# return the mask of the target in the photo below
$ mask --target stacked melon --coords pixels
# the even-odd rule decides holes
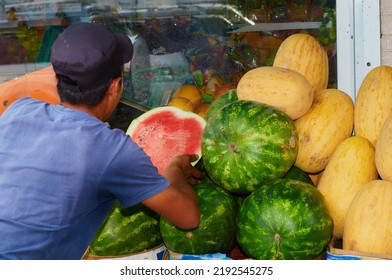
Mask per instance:
[[[365,158],[359,160],[362,164],[362,172],[366,173],[366,168],[370,169],[376,174],[368,180],[361,184],[348,207],[345,218],[343,234],[343,248],[351,250],[377,254],[392,255],[392,207],[391,203],[392,199],[392,154],[391,149],[392,145],[392,97],[391,93],[392,85],[392,66],[381,65],[372,69],[365,77],[358,92],[355,104],[354,125],[354,130],[356,137],[362,137],[372,144],[374,153]]]
[[[391,221],[392,211],[390,202],[392,198],[391,168],[387,165],[392,159],[390,150],[391,144],[391,120],[387,119],[392,109],[392,96],[390,92],[392,85],[392,68],[388,66],[381,66],[373,68],[364,79],[358,92],[353,112],[346,116],[353,119],[353,133],[337,142],[324,168],[320,170],[321,174],[318,180],[317,187],[323,195],[334,221],[334,238],[343,239],[343,249],[376,254],[392,254],[392,225]],[[337,128],[342,128],[344,123],[336,123]]]

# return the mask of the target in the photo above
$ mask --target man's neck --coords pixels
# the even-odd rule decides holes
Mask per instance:
[[[68,108],[81,111],[93,116],[94,117],[98,119],[103,120],[103,115],[102,117],[100,113],[101,111],[98,107],[100,106],[96,106],[92,107],[83,105],[76,105],[66,102],[61,102],[61,105],[67,108]]]

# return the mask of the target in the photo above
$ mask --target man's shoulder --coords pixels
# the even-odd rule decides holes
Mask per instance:
[[[22,97],[12,102],[9,106],[5,111],[4,113],[10,112],[13,110],[19,110],[25,107],[26,106],[33,106],[36,104],[41,104],[44,102],[31,97]]]
[[[7,108],[1,115],[2,118],[11,117],[24,114],[24,111],[30,111],[29,107],[30,108],[36,103],[38,104],[39,101],[33,98],[29,97],[24,97],[16,100],[11,103]]]
[[[11,105],[13,104],[13,105],[30,104],[42,104],[44,101],[39,100],[32,97],[23,97],[21,98],[20,98],[14,101]]]

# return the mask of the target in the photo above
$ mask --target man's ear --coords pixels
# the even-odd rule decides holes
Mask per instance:
[[[122,95],[122,77],[115,77],[111,82],[109,86],[108,91],[110,95],[117,99],[117,98],[119,94]]]

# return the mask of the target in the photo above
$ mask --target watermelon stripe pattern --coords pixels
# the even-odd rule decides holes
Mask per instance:
[[[261,187],[248,196],[244,201],[240,208],[237,218],[237,239],[239,245],[246,255],[255,259],[288,259],[292,260],[299,259],[315,259],[324,251],[332,236],[333,225],[333,221],[327,209],[323,196],[314,186],[297,180],[289,179],[278,179]]]
[[[236,89],[232,89],[232,90],[227,91],[214,101],[206,112],[205,119],[207,120],[213,116],[218,110],[227,105],[233,102],[238,100],[237,91]]]
[[[163,240],[160,233],[159,222],[160,216],[156,213],[141,204],[138,204],[129,208],[121,208],[120,203],[116,201],[111,211],[107,216],[101,227],[90,245],[90,254],[96,256],[117,256],[138,253],[148,250],[163,244]]]
[[[231,192],[239,194],[246,194],[252,192],[264,183],[282,177],[292,167],[298,152],[298,136],[292,119],[286,114],[272,106],[253,101],[239,100],[226,105],[213,115],[207,122],[202,139],[202,151],[205,169],[208,174],[215,183]]]

